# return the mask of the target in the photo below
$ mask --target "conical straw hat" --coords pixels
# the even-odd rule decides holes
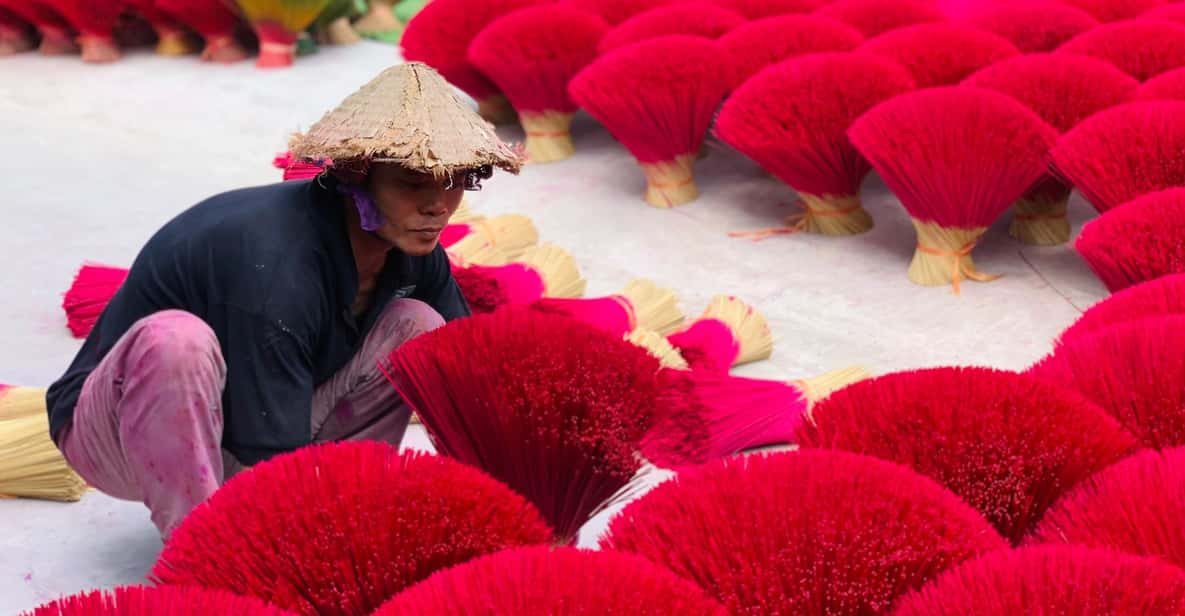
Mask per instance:
[[[457,96],[450,85],[433,69],[422,63],[405,63],[387,69],[324,116],[303,135],[296,135],[291,141],[291,149],[295,157],[306,160],[332,160],[335,166],[348,166],[351,161],[391,162],[441,177],[457,172],[494,165],[515,174],[520,170],[523,161],[520,152],[499,139],[492,124],[486,122]]]

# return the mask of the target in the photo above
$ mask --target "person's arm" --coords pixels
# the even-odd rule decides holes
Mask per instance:
[[[294,450],[311,443],[311,411],[314,382],[310,328],[298,318],[292,322],[227,306],[227,332],[223,350],[227,366],[227,381],[224,397],[224,447],[245,465],[252,465],[278,454]]]
[[[470,315],[470,308],[453,276],[448,258],[444,248],[438,245],[432,254],[426,259],[421,280],[413,297],[431,305],[447,322]]]

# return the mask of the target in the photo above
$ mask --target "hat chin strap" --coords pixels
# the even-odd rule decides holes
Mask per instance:
[[[350,198],[354,204],[360,216],[360,226],[365,231],[373,233],[382,227],[385,222],[384,218],[369,194],[364,188],[353,184],[339,183],[337,187],[338,192]]]

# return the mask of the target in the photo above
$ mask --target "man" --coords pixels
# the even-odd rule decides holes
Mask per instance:
[[[403,342],[468,313],[438,239],[466,189],[477,190],[495,165],[517,174],[522,160],[426,65],[411,64],[390,68],[293,141],[293,154],[303,160],[332,160],[326,173],[312,180],[244,189],[215,196],[178,215],[148,241],[67,372],[47,393],[52,437],[68,461],[89,484],[114,497],[145,502],[162,537],[167,537],[185,515],[239,469],[314,442],[369,439],[400,443],[410,412],[383,377],[379,365]]]

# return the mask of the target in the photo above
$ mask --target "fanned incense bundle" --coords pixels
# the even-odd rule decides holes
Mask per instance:
[[[837,390],[869,377],[869,372],[858,366],[851,366],[812,378],[787,382],[772,380],[744,378],[703,370],[668,370],[663,373],[666,384],[658,405],[662,413],[642,446],[642,452],[650,462],[660,467],[677,468],[701,464],[756,447],[794,443],[798,428],[809,419],[814,405]]]
[[[123,2],[99,0],[45,0],[47,4],[58,12],[79,33],[78,42],[82,50],[82,61],[90,63],[106,63],[118,60],[122,54],[114,39],[115,28],[124,9]]]
[[[594,551],[569,548],[530,547],[501,551],[440,572],[402,593],[375,612],[373,616],[507,616],[532,614],[544,616],[583,614],[606,616],[727,616],[728,612],[701,589],[663,568],[635,555],[611,551]]]
[[[599,43],[599,53],[604,54],[627,45],[671,35],[691,35],[716,39],[747,22],[746,18],[741,14],[723,7],[699,1],[677,3],[652,9],[634,16],[610,30]]]
[[[1100,214],[1147,193],[1185,185],[1185,159],[1179,155],[1185,148],[1185,101],[1141,101],[1121,105],[1096,113],[1062,136],[1050,151],[1050,165],[1054,172],[1075,186]]]
[[[638,14],[657,7],[681,2],[684,0],[559,0],[559,4],[573,7],[599,16],[611,25],[617,25]]]
[[[1185,314],[1172,314],[1119,323],[1093,333],[1061,342],[1051,354],[1029,369],[1029,374],[1078,390],[1108,412],[1146,447],[1161,449],[1185,445],[1185,337]]]
[[[927,89],[899,96],[873,108],[854,123],[848,133],[853,144],[869,161],[912,217],[919,241],[909,269],[909,280],[922,285],[953,284],[956,294],[964,277],[977,281],[989,281],[996,278],[977,271],[970,254],[988,226],[1045,173],[1044,157],[1057,133],[1030,110],[1008,96],[979,88],[962,86]]]
[[[106,306],[126,279],[128,272],[126,268],[90,263],[86,263],[78,271],[71,285],[64,294],[62,306],[67,318],[67,325],[75,338],[86,338]]]
[[[1095,57],[1109,62],[1139,80],[1144,81],[1162,73],[1185,66],[1185,25],[1163,20],[1149,19],[1138,19],[1101,25],[1075,37],[1058,48],[1057,52],[1074,53]]]
[[[715,132],[719,139],[737,149],[798,192],[802,213],[790,217],[784,232],[804,231],[829,235],[852,235],[872,229],[873,221],[859,199],[860,186],[872,167],[852,146],[846,134],[852,122],[877,104],[914,88],[914,78],[892,61],[865,54],[847,53],[820,53],[797,58],[767,68],[748,80],[727,99],[717,118]],[[820,19],[791,17],[778,19]]]
[[[800,14],[809,13],[827,4],[831,0],[712,0],[717,4],[739,13],[749,19],[755,20],[787,14]]]
[[[412,451],[402,453],[382,442],[363,441],[310,446],[292,453],[279,455],[231,478],[221,489],[190,513],[168,540],[149,577],[157,584],[207,587],[259,598],[299,614],[327,616],[367,615],[400,591],[449,566],[510,547],[545,544],[551,535],[539,512],[522,497],[481,471],[446,458]]]
[[[1033,542],[1056,544],[1068,543],[1099,548],[1110,548],[1131,554],[1155,557],[1185,568],[1185,447],[1167,450],[1141,452],[1102,471],[1075,489],[1048,512],[1033,537]]]
[[[202,36],[205,41],[205,46],[201,54],[201,60],[222,63],[234,63],[245,59],[249,56],[235,38],[235,32],[240,20],[228,4],[222,0],[154,0],[156,5],[163,11],[174,16]]]
[[[1065,4],[1076,7],[1089,13],[1101,22],[1115,22],[1134,18],[1155,8],[1168,3],[1171,0],[1058,0]]]
[[[916,25],[894,30],[868,40],[858,50],[883,57],[898,63],[912,74],[919,88],[955,85],[979,69],[1019,54],[1019,50],[1005,38],[970,26],[950,23]]]
[[[879,614],[887,612],[894,600],[959,562],[1008,546],[979,514],[938,484],[903,467],[871,458],[846,453],[811,451],[728,458],[682,472],[629,505],[613,519],[601,546],[638,553],[697,583],[736,614]]]
[[[670,333],[679,327],[686,318],[679,307],[679,299],[672,290],[661,287],[647,279],[634,279],[617,294],[604,297],[583,299],[569,298],[543,298],[531,304],[532,309],[542,312],[562,315],[588,323],[615,335],[624,336],[639,328],[662,334]]]
[[[38,49],[42,55],[60,55],[77,52],[78,48],[75,44],[71,25],[54,9],[45,0],[0,0],[0,8],[7,9],[19,17],[23,21],[36,27],[41,39]]]
[[[0,496],[29,498],[69,502],[78,501],[87,490],[86,484],[71,468],[50,437],[44,389],[0,386]]]
[[[767,321],[762,313],[752,306],[733,296],[718,295],[713,297],[708,306],[698,319],[676,332],[669,335],[668,339],[693,369],[727,373],[732,367],[770,358],[773,351],[773,337]]]
[[[1072,486],[1135,450],[1137,441],[1100,408],[1076,392],[1012,372],[983,368],[957,368],[951,367],[898,372],[858,383],[839,391],[814,407],[810,421],[802,425],[795,440],[805,448],[839,449],[872,456],[906,465],[942,484],[978,510],[1006,539],[1018,544],[1056,499]]]
[[[597,46],[610,28],[603,19],[575,8],[559,5],[544,5],[522,9],[495,20],[472,40],[467,58],[504,93],[517,113],[526,136],[525,147],[529,162],[544,163],[567,159],[576,152],[570,131],[572,120],[578,108],[568,95],[568,81],[597,57]]]
[[[569,318],[510,307],[491,314],[460,319],[410,341],[392,353],[389,379],[425,425],[438,451],[489,472],[535,504],[555,531],[556,543],[574,544],[580,527],[600,511],[631,494],[642,463],[635,450],[651,425],[658,388],[659,362],[645,350],[594,327]]]
[[[20,16],[0,5],[0,57],[31,51],[35,48],[32,36],[32,24],[26,21]]]
[[[647,179],[646,202],[656,207],[674,207],[696,199],[699,193],[693,175],[693,166],[713,116],[726,90],[726,67],[713,41],[691,36],[669,36],[630,45],[616,50],[596,60],[573,79],[569,86],[572,99],[604,125],[635,156]]]
[[[1185,186],[1147,194],[1109,211],[1086,225],[1075,243],[1075,248],[1110,291],[1115,292],[1136,284],[1167,275],[1185,273]]]
[[[978,28],[995,33],[1009,40],[1023,53],[1050,52],[1077,35],[1098,25],[1099,21],[1088,13],[1079,9],[1054,0],[1025,0],[1021,2],[1007,2],[991,4],[972,13],[968,18],[968,22]]]
[[[1164,276],[1123,289],[1097,303],[1088,309],[1068,328],[1059,337],[1060,343],[1064,344],[1114,325],[1151,317],[1168,316],[1178,314],[1185,315],[1185,274],[1175,274]]]
[[[902,598],[890,616],[1017,616],[1023,614],[1067,614],[1109,616],[1140,616],[1154,614],[1180,614],[1185,612],[1185,571],[1157,559],[1140,557],[1109,550],[1092,549],[1079,546],[1039,546],[994,552],[954,567],[921,589]]]
[[[1064,133],[1094,113],[1127,101],[1140,83],[1105,61],[1074,54],[1028,54],[1001,61],[977,72],[966,79],[963,84],[994,90],[1010,96],[1023,103],[1059,132]],[[1014,205],[1015,212],[1010,228],[1012,237],[1031,245],[1059,245],[1070,241],[1070,230],[1067,209],[1072,187],[1052,175],[1047,174]]]
[[[1181,68],[1163,73],[1145,82],[1136,92],[1135,98],[1141,100],[1180,100],[1185,101],[1185,68]]]
[[[333,1],[331,0],[235,0],[236,4],[259,38],[260,49],[256,64],[258,68],[283,68],[291,66],[295,60],[297,39]]]
[[[784,15],[753,21],[735,28],[717,40],[717,44],[725,56],[730,69],[729,89],[734,90],[766,67],[800,55],[833,51],[837,52],[853,50],[865,40],[859,31],[841,22],[823,17],[807,15]]]
[[[523,215],[515,214],[506,214],[489,218],[471,219],[466,222],[463,212],[461,222],[455,214],[441,234],[440,242],[446,249],[459,255],[479,253],[487,245],[502,254],[508,259],[518,259],[529,249],[539,243],[538,232],[531,219]]]
[[[499,91],[496,85],[468,61],[468,48],[473,38],[495,19],[518,9],[540,4],[541,0],[484,0],[478,3],[467,0],[434,0],[428,4],[408,23],[400,42],[403,58],[410,62],[423,62],[436,70],[449,82],[476,100],[482,117],[491,122],[505,124],[516,122],[516,116],[509,102]]]
[[[453,276],[474,313],[485,313],[492,312],[502,306],[530,304],[544,297],[565,298],[582,297],[587,283],[581,276],[575,261],[568,252],[553,244],[545,243],[526,250],[520,258],[503,265],[454,265]]]
[[[815,14],[843,21],[859,30],[867,37],[871,38],[888,31],[922,23],[939,22],[946,21],[946,16],[931,0],[838,0],[829,3],[815,11]]]
[[[25,613],[25,616],[264,616],[294,616],[293,613],[268,604],[255,598],[235,595],[224,591],[190,587],[165,586],[161,587],[125,586],[109,590],[94,590],[54,600]]]

